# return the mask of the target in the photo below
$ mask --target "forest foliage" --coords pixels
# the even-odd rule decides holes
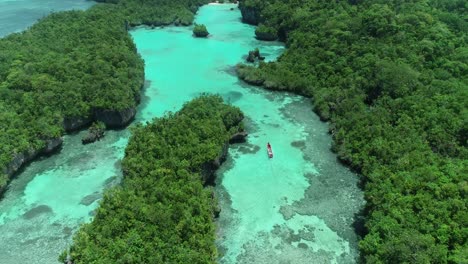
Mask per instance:
[[[130,27],[142,24],[155,25],[175,23],[186,24],[192,22],[194,13],[200,5],[207,2],[203,0],[129,0],[123,1],[111,0],[104,4],[97,4],[85,11],[71,11],[54,13],[42,19],[24,32],[12,34],[0,40],[0,190],[8,183],[9,177],[5,169],[12,161],[16,155],[44,148],[47,140],[61,136],[64,132],[64,118],[79,119],[92,121],[94,110],[99,109],[118,111],[135,107],[139,99],[140,90],[144,82],[144,63],[137,51],[135,45],[127,31]]]
[[[365,213],[367,231],[359,246],[365,263],[465,263],[468,252],[468,212],[467,208],[468,176],[468,44],[467,1],[457,0],[386,1],[380,0],[322,1],[276,0],[245,0],[240,3],[246,21],[267,28],[274,28],[279,38],[286,42],[287,49],[277,62],[261,63],[258,68],[240,65],[238,71],[240,77],[251,83],[271,89],[291,91],[313,97],[313,106],[323,120],[329,120],[334,143],[333,149],[343,161],[361,173],[367,202]]]
[[[286,42],[287,49],[276,63],[260,63],[259,68],[239,67],[239,76],[271,89],[286,90],[313,97],[314,108],[324,120],[330,120],[335,150],[343,161],[362,173],[366,199],[366,235],[359,245],[366,263],[464,263],[468,254],[467,172],[468,164],[468,91],[467,6],[464,0],[355,0],[325,1],[303,0],[243,0],[240,7],[254,10],[253,21],[261,24],[258,34],[271,34]],[[15,154],[44,147],[45,140],[62,135],[64,117],[89,117],[95,108],[119,110],[135,106],[144,77],[143,63],[127,31],[130,26],[145,25],[190,24],[197,7],[209,1],[203,0],[102,0],[89,10],[55,13],[42,19],[25,32],[12,34],[0,40],[0,169],[4,168]],[[226,128],[219,130],[219,119],[203,119],[212,114],[205,104],[199,105],[205,112],[185,110],[196,104],[187,104],[184,110],[138,129],[127,150],[124,184],[106,195],[94,221],[82,228],[75,238],[72,255],[80,263],[106,263],[119,262],[136,263],[213,262],[215,254],[210,195],[197,180],[197,165],[216,154]],[[0,171],[0,190],[8,181],[8,176]],[[186,143],[200,144],[201,148],[179,148]],[[152,169],[152,161],[165,170]],[[198,124],[195,117],[205,120]]]
[[[195,24],[193,30],[193,32],[194,36],[199,37],[206,37],[210,34],[209,33],[205,25],[203,24]]]
[[[201,176],[203,164],[215,160],[223,151],[231,135],[242,130],[242,112],[236,107],[226,105],[220,96],[204,95],[183,105],[179,112],[167,114],[145,125],[139,124],[133,130],[122,164],[124,176],[121,186],[108,190],[104,196],[92,222],[81,227],[75,235],[70,252],[71,259],[75,264],[104,263],[216,263],[217,255],[215,244],[214,208],[218,204],[213,198],[212,189],[203,187]],[[66,252],[61,256],[61,261],[66,260]]]
[[[173,24],[180,25],[190,25],[193,21],[195,13],[201,5],[209,3],[209,0],[101,0],[98,2],[110,3],[114,3],[119,9],[121,13],[125,18],[128,23],[132,26],[144,25],[153,26],[157,26]]]

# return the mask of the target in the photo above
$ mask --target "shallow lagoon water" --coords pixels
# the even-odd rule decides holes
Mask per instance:
[[[95,2],[87,0],[0,0],[0,37],[4,36],[11,33],[21,31],[32,25],[34,23],[39,19],[52,12],[75,9],[85,9],[93,5]]]
[[[155,115],[159,116],[166,111],[179,109],[182,104],[202,92],[222,94],[226,101],[241,108],[247,117],[248,142],[230,147],[230,158],[218,173],[217,190],[222,209],[218,224],[218,246],[220,254],[220,263],[355,263],[357,256],[357,238],[353,229],[354,215],[363,204],[363,197],[357,186],[357,176],[339,164],[330,150],[331,143],[326,124],[322,123],[312,111],[309,100],[291,94],[272,92],[243,84],[232,72],[235,65],[244,61],[248,51],[258,47],[268,60],[274,60],[285,48],[278,42],[263,42],[254,40],[254,27],[240,23],[239,10],[231,11],[232,5],[210,5],[202,8],[197,15],[197,23],[205,24],[211,35],[206,40],[192,37],[190,28],[169,27],[154,29],[142,28],[131,33],[146,64],[146,76],[152,83],[145,92],[146,97],[156,97],[146,104],[141,116],[144,120]],[[266,153],[266,142],[272,143],[275,158],[269,159]]]
[[[75,135],[65,136],[63,148],[61,152],[48,158],[43,158],[30,164],[10,185],[8,190],[0,204],[0,263],[4,264],[27,263],[36,263],[41,264],[58,263],[57,258],[61,251],[66,249],[72,234],[80,224],[91,219],[93,210],[97,207],[103,188],[117,183],[121,176],[120,161],[123,155],[129,133],[125,131],[108,133],[105,139],[91,145],[82,146],[81,141],[82,132]]]
[[[280,43],[255,41],[253,27],[241,23],[239,10],[229,10],[235,5],[209,5],[201,8],[196,18],[197,22],[206,24],[211,36],[207,39],[192,38],[191,28],[171,27],[152,29],[141,27],[131,33],[146,64],[147,86],[136,118],[137,122],[148,121],[169,111],[176,111],[187,101],[204,92],[221,94],[227,102],[240,107],[246,115],[246,124],[249,135],[247,143],[235,145],[230,148],[230,157],[218,173],[216,188],[222,210],[218,221],[218,245],[221,263],[354,263],[357,255],[356,236],[352,227],[354,215],[363,204],[362,194],[356,186],[357,177],[339,164],[329,149],[331,144],[326,125],[313,114],[308,100],[291,94],[271,92],[243,84],[233,73],[236,64],[245,60],[245,55],[257,46],[268,61],[275,59],[284,49]],[[12,183],[0,205],[0,263],[56,263],[58,253],[65,249],[78,225],[90,220],[105,187],[115,184],[120,180],[120,163],[129,135],[128,130],[108,132],[104,140],[85,146],[80,144],[81,133],[65,137],[63,149],[59,154],[31,163]],[[270,141],[276,156],[272,159],[267,158],[265,144]]]

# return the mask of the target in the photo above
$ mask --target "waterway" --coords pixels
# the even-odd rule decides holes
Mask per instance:
[[[220,253],[219,263],[355,263],[357,255],[357,238],[353,228],[354,216],[363,205],[363,197],[357,186],[357,176],[338,163],[334,154],[330,152],[330,137],[327,133],[327,124],[321,122],[311,109],[309,100],[295,95],[268,91],[241,83],[235,75],[234,65],[244,61],[248,51],[258,47],[267,61],[276,59],[285,49],[279,42],[262,42],[254,39],[254,27],[241,23],[238,9],[233,4],[204,6],[198,12],[195,22],[205,24],[211,34],[207,39],[193,38],[190,27],[138,28],[130,32],[145,62],[146,85],[135,122],[146,122],[167,112],[179,110],[183,103],[205,92],[221,94],[228,103],[238,106],[246,115],[246,126],[249,134],[247,143],[231,146],[229,158],[218,173],[216,189],[222,209],[218,223],[217,245]],[[68,245],[79,224],[90,221],[104,189],[118,183],[121,176],[120,163],[130,132],[122,130],[108,132],[105,139],[91,145],[82,146],[80,140],[83,132],[64,137],[64,146],[59,154],[33,162],[14,180],[0,205],[0,263],[57,263],[56,258]],[[265,148],[267,141],[272,144],[275,157],[269,160]]]
[[[55,12],[74,9],[83,10],[93,5],[95,2],[88,0],[0,0],[0,38],[8,34],[21,31],[32,25],[34,23],[39,19],[52,12]]]

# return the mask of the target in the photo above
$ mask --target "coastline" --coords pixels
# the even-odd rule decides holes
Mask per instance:
[[[52,155],[60,151],[63,141],[62,137],[67,134],[73,133],[88,128],[94,121],[101,121],[106,125],[107,129],[119,129],[127,127],[135,118],[137,107],[140,102],[140,95],[134,98],[136,106],[121,110],[115,110],[105,109],[99,110],[97,109],[93,111],[92,117],[87,116],[81,117],[64,117],[63,124],[63,129],[64,131],[60,137],[44,140],[45,147],[34,149],[30,149],[19,153],[13,154],[10,162],[3,168],[1,168],[3,174],[7,175],[6,185],[0,186],[0,202],[7,190],[9,184],[18,174],[27,165],[40,157]],[[144,89],[142,84],[139,93]]]

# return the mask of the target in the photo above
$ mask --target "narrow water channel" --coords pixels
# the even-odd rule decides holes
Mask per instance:
[[[309,100],[294,95],[267,91],[243,84],[235,75],[234,68],[237,63],[243,62],[248,51],[258,47],[267,60],[274,60],[285,48],[279,43],[254,40],[254,27],[241,23],[238,8],[234,4],[202,6],[196,17],[196,22],[205,24],[211,34],[206,40],[192,37],[191,28],[171,27],[150,29],[143,27],[133,30],[132,35],[139,51],[145,60],[147,83],[135,122],[149,121],[169,111],[177,111],[183,103],[205,92],[221,94],[227,102],[240,107],[247,117],[248,143],[230,147],[230,157],[218,173],[217,190],[222,209],[218,224],[218,245],[221,263],[354,263],[357,255],[356,237],[352,225],[354,215],[363,204],[363,197],[357,186],[357,176],[339,164],[329,149],[331,144],[326,124],[320,122],[311,109]],[[56,263],[57,254],[66,247],[79,224],[90,220],[105,187],[115,184],[120,180],[120,161],[129,136],[128,130],[109,131],[105,139],[94,144],[82,146],[80,142],[81,133],[65,137],[63,149],[59,154],[32,163],[13,181],[0,206],[0,249],[1,263]],[[272,160],[266,156],[266,142],[272,143],[275,156]]]

